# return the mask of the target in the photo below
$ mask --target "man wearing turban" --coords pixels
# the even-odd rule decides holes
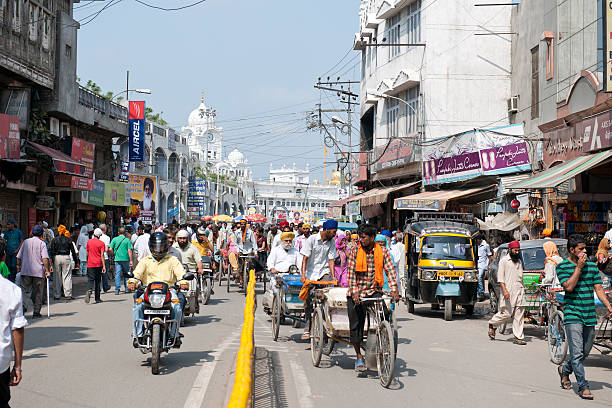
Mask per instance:
[[[298,266],[298,250],[293,245],[293,240],[295,236],[293,232],[284,232],[280,235],[281,245],[273,248],[267,260],[267,266],[270,273],[270,286],[273,292],[277,292],[276,283],[276,273],[284,273],[288,272],[291,266]]]

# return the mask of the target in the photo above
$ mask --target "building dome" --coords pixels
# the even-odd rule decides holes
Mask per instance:
[[[230,154],[229,152],[228,159],[229,163],[233,165],[234,166],[244,163],[244,156],[236,147]]]
[[[337,171],[333,171],[331,177],[329,184],[331,185],[335,185],[340,186],[341,184],[341,175],[340,171],[336,170]]]
[[[208,115],[212,113],[210,109],[205,106],[204,99],[204,92],[202,92],[201,103],[198,107],[189,114],[188,119],[188,126],[191,127],[207,126],[209,123]]]

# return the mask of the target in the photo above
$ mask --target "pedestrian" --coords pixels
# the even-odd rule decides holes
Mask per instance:
[[[342,287],[348,287],[348,280],[347,276],[348,266],[348,251],[346,243],[346,236],[343,234],[339,234],[335,239],[336,253],[336,257],[334,261],[335,267],[335,276],[339,286]]]
[[[0,278],[4,278],[8,279],[10,274],[10,269],[9,271],[8,267],[5,262],[6,260],[6,242],[4,239],[0,239]]]
[[[22,296],[21,289],[7,279],[0,278],[0,407],[4,408],[8,408],[11,397],[10,392],[10,387],[18,385],[22,378],[22,362],[24,342],[24,328],[28,323],[23,314]],[[12,370],[10,365],[14,360]]]
[[[497,277],[501,294],[499,302],[499,310],[489,321],[489,328],[488,335],[491,340],[495,340],[495,328],[511,320],[514,338],[513,343],[519,345],[526,345],[523,329],[524,325],[525,299],[523,277],[523,266],[520,257],[520,243],[517,241],[513,241],[508,244],[509,253],[500,259],[498,268]]]
[[[7,219],[7,229],[4,234],[4,237],[6,241],[6,264],[10,271],[9,280],[15,283],[17,271],[17,258],[16,258],[18,251],[21,246],[24,239],[22,231],[16,227],[16,221],[13,219]]]
[[[298,251],[298,262],[297,267],[301,267],[303,257],[300,252],[304,245],[304,242],[310,237],[311,233],[311,229],[310,224],[306,223],[300,223],[298,229],[301,230],[301,235],[297,236],[294,241],[294,245]]]
[[[100,238],[101,241],[105,243],[104,261],[106,270],[110,273],[106,274],[102,274],[102,287],[105,294],[110,290],[109,277],[111,271],[110,258],[109,260],[108,249],[111,241],[110,237],[106,234],[107,230],[107,225],[103,223],[98,226],[102,230],[102,235]]]
[[[268,254],[271,252],[272,248],[272,244],[276,236],[279,236],[281,232],[278,230],[278,226],[276,224],[272,224],[269,231],[267,235],[267,246]]]
[[[138,262],[150,254],[150,250],[148,244],[152,229],[152,224],[148,224],[143,227],[143,233],[138,237],[136,241],[133,245],[133,251],[135,252],[134,256],[136,257],[136,261],[134,264],[134,268]]]
[[[389,251],[385,248],[375,243],[376,229],[370,224],[361,224],[359,230],[360,246],[354,246],[349,254],[348,269],[347,312],[349,317],[350,341],[356,353],[355,370],[361,372],[366,371],[366,365],[361,352],[361,343],[363,339],[366,316],[366,306],[360,300],[364,297],[381,297],[386,274],[388,280],[391,294],[395,301],[399,301],[399,295],[395,270]]]
[[[87,250],[88,254],[87,263],[88,289],[85,299],[85,303],[89,303],[93,292],[95,295],[95,303],[99,303],[102,302],[100,295],[101,289],[101,275],[106,273],[106,269],[103,256],[107,245],[99,239],[103,234],[101,228],[96,228],[93,234],[93,238],[87,242]]]
[[[43,227],[43,240],[46,244],[48,248],[51,242],[54,237],[53,231],[49,228],[49,226],[47,222],[43,220],[40,220],[38,224]]]
[[[51,242],[49,246],[49,255],[53,263],[54,273],[54,299],[59,300],[63,290],[63,294],[67,300],[72,300],[72,259],[78,265],[78,258],[71,239],[66,234],[66,229],[64,225],[58,225],[58,234]]]
[[[42,239],[43,229],[40,225],[36,225],[32,230],[32,237],[24,240],[22,245],[17,255],[17,267],[21,277],[21,286],[26,293],[31,291],[31,298],[33,305],[33,318],[41,317],[40,311],[42,306],[43,299],[43,295],[45,288],[45,279],[50,276],[52,270],[46,244]]]
[[[545,265],[542,278],[542,284],[550,284],[554,287],[559,287],[560,285],[556,271],[557,265],[564,260],[559,254],[558,249],[556,245],[553,241],[549,240],[543,244],[543,248],[546,256],[545,261]]]
[[[267,252],[267,240],[264,234],[264,230],[262,227],[258,227],[256,232],[257,250],[257,255],[258,263],[262,271],[266,269],[267,257],[268,253]]]
[[[135,228],[132,229],[134,229],[134,233],[132,235],[131,240],[133,247],[135,244],[135,243],[139,236],[141,236],[144,232],[144,227],[140,225]]]
[[[478,280],[477,297],[479,302],[481,302],[485,299],[484,292],[484,280],[493,255],[489,245],[486,241],[482,235],[479,235],[476,240],[478,247]]]
[[[79,257],[80,270],[77,273],[77,275],[86,276],[87,272],[87,251],[86,247],[90,237],[89,227],[85,225],[81,227],[79,235],[76,243],[78,251]]]
[[[395,261],[398,289],[400,293],[402,292],[401,283],[401,278],[405,275],[406,265],[406,257],[404,241],[404,236],[402,232],[398,230],[399,231],[395,231],[390,248],[391,254]]]
[[[334,238],[336,234],[338,225],[337,221],[333,220],[324,221],[322,233],[312,235],[306,240],[302,249],[301,282],[312,281],[329,281],[334,278],[335,270],[336,247]],[[310,287],[304,306],[306,321],[305,330],[301,337],[302,341],[310,339],[310,331],[311,315],[313,311],[312,304],[312,297],[314,293],[314,288]]]
[[[557,367],[562,389],[567,389],[571,388],[570,374],[574,374],[578,383],[578,393],[581,398],[591,400],[595,398],[590,390],[590,385],[586,379],[583,361],[588,356],[593,345],[597,320],[593,291],[608,310],[608,318],[612,318],[612,307],[602,287],[602,283],[597,266],[593,263],[587,261],[586,246],[584,236],[577,234],[569,236],[567,244],[570,257],[558,264],[556,269],[558,278],[565,291],[563,312],[566,337],[568,342],[570,357],[564,365]]]
[[[600,243],[596,255],[598,268],[602,273],[601,277],[602,277],[603,286],[604,290],[610,289],[610,281],[612,278],[612,262],[610,262],[610,254],[609,252],[611,248],[610,240],[607,238],[603,238]]]
[[[119,296],[121,288],[121,283],[123,282],[125,292],[127,293],[127,277],[133,265],[132,258],[133,247],[129,235],[126,231],[126,227],[119,227],[118,234],[110,243],[109,250],[114,256],[115,268],[115,294]]]

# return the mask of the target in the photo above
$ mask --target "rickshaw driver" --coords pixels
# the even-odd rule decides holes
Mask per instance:
[[[382,297],[382,288],[384,284],[384,273],[388,277],[390,293],[396,302],[400,299],[397,283],[397,279],[392,259],[386,247],[382,247],[374,242],[376,231],[374,226],[366,224],[361,224],[358,231],[361,247],[353,247],[348,257],[348,277],[347,308],[350,330],[350,341],[354,347],[357,359],[355,365],[355,370],[361,372],[366,371],[366,365],[361,350],[361,343],[363,339],[366,314],[366,307],[360,301],[360,297]]]
[[[267,266],[270,273],[270,286],[273,293],[277,293],[278,289],[276,286],[276,279],[277,273],[284,273],[288,272],[291,266],[298,266],[298,250],[293,245],[293,240],[295,236],[293,232],[283,232],[280,237],[281,241],[281,245],[273,248],[267,260]]]

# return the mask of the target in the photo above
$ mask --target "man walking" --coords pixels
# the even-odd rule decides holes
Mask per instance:
[[[477,239],[478,249],[478,287],[477,291],[478,301],[480,302],[484,300],[484,277],[487,271],[492,258],[492,253],[489,244],[487,243],[482,235],[479,235]]]
[[[499,264],[497,277],[501,293],[498,312],[489,320],[489,331],[488,335],[491,340],[495,340],[495,328],[506,322],[512,321],[512,326],[514,337],[514,344],[521,345],[525,345],[523,328],[524,324],[525,300],[523,278],[523,268],[520,256],[520,243],[517,241],[513,241],[508,244],[509,254],[500,259]]]
[[[9,407],[10,395],[10,386],[17,386],[20,382],[22,378],[22,361],[24,341],[24,327],[28,324],[23,314],[22,296],[20,288],[5,278],[0,278],[0,407],[4,408]],[[10,364],[12,359],[14,361],[12,370]]]
[[[136,263],[151,254],[148,244],[152,229],[151,223],[144,226],[144,233],[139,236],[134,244],[133,243],[133,248],[136,253]]]
[[[304,283],[307,279],[311,281],[328,281],[334,278],[336,251],[334,238],[336,234],[338,225],[337,221],[333,220],[326,220],[323,225],[323,229],[320,233],[312,235],[305,241],[300,253],[303,255],[301,269],[301,282]],[[313,311],[311,297],[314,292],[312,286],[304,305],[306,321],[305,330],[302,336],[302,340],[308,340],[310,337],[310,331],[311,315]]]
[[[8,219],[7,224],[7,229],[4,233],[4,238],[6,241],[6,264],[10,271],[9,280],[15,282],[17,271],[17,259],[16,257],[19,249],[24,239],[22,232],[19,228],[16,228],[16,223],[14,219]]]
[[[129,235],[126,231],[125,227],[120,227],[118,231],[118,235],[111,241],[109,246],[110,250],[114,255],[115,269],[115,294],[119,295],[121,287],[121,282],[123,282],[125,291],[127,294],[127,278],[125,277],[129,272],[133,264],[132,261],[132,257],[133,247]]]
[[[564,301],[564,322],[570,354],[569,360],[562,366],[557,367],[562,389],[572,388],[569,375],[573,373],[578,383],[579,396],[584,399],[592,400],[594,397],[590,390],[590,386],[585,377],[583,361],[588,356],[593,345],[597,320],[593,292],[594,292],[607,309],[612,318],[612,308],[602,287],[602,281],[596,263],[587,262],[586,245],[583,235],[570,235],[567,244],[570,257],[558,264],[556,270],[559,281],[565,290]]]
[[[390,292],[395,301],[399,301],[399,294],[395,269],[388,249],[375,243],[376,228],[368,224],[362,224],[359,228],[359,236],[361,245],[352,248],[348,258],[348,275],[347,308],[350,331],[350,342],[353,344],[357,359],[355,365],[355,370],[361,372],[366,371],[366,365],[361,352],[361,343],[363,339],[366,314],[366,308],[359,298],[366,297],[381,297],[384,283],[384,273],[388,277]]]
[[[36,225],[32,230],[33,237],[26,239],[23,243],[17,255],[17,268],[21,275],[21,286],[25,292],[31,292],[31,299],[33,303],[33,318],[41,317],[40,311],[42,307],[43,295],[45,287],[45,279],[50,276],[52,269],[46,245],[42,238],[44,230],[42,226]]]
[[[54,291],[54,299],[59,300],[62,293],[62,289],[67,300],[72,300],[72,265],[71,260],[73,260],[78,268],[79,261],[71,239],[65,235],[66,229],[64,225],[59,225],[57,237],[53,238],[49,246],[49,255],[53,263],[55,277],[53,281]]]
[[[106,233],[107,232],[107,228],[106,224],[102,223],[99,227],[101,229],[102,233],[100,240],[105,243],[104,262],[106,270],[109,272],[111,271],[110,262],[108,251],[111,239]],[[108,292],[110,289],[109,278],[109,274],[104,273],[106,274],[102,274],[102,286],[104,293]]]
[[[101,275],[107,272],[104,262],[103,254],[105,253],[106,247],[105,243],[101,241],[102,231],[100,228],[96,228],[93,234],[93,238],[87,242],[87,248],[88,257],[87,262],[88,290],[85,299],[85,303],[89,303],[93,292],[95,289],[95,303],[99,303],[102,302],[100,295],[101,290],[100,286],[101,282]]]

